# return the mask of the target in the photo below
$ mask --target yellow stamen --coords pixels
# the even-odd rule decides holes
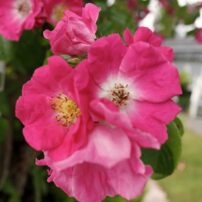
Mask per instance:
[[[51,105],[52,109],[56,112],[56,117],[57,121],[61,123],[64,126],[69,126],[75,122],[77,117],[79,117],[81,114],[80,110],[75,102],[65,95],[63,94],[59,94],[59,95],[51,99]]]
[[[54,8],[52,18],[58,22],[60,20],[61,20],[64,14],[65,10],[66,10],[69,8],[63,4],[60,4],[58,5]]]

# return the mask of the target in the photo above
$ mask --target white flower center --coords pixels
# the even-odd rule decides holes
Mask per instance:
[[[32,2],[29,0],[17,0],[16,2],[15,0],[14,7],[14,12],[15,16],[16,16],[20,19],[22,20],[26,18],[30,13],[32,9]]]
[[[123,108],[127,107],[131,100],[135,99],[134,87],[133,86],[132,82],[126,79],[120,77],[114,78],[116,77],[111,77],[105,81],[101,86],[101,90],[99,94],[99,97],[106,98],[110,100],[117,106],[121,108]]]
[[[52,18],[57,22],[62,19],[62,18],[64,15],[65,10],[66,10],[69,8],[62,3],[57,5],[56,5],[53,10],[52,14]]]

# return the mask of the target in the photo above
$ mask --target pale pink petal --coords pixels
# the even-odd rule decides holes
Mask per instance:
[[[132,127],[131,121],[127,114],[124,112],[120,112],[120,110],[110,101],[106,99],[96,99],[98,100],[94,100],[90,103],[91,109],[93,113],[95,121],[97,121],[100,119],[101,119],[119,127],[126,130],[130,130]]]
[[[152,134],[148,132],[146,132],[142,130],[137,128],[133,128],[133,130],[129,131],[127,131],[128,136],[130,137],[132,141],[137,143],[140,147],[147,148],[161,149],[160,148],[161,144],[159,142],[157,138],[158,137],[156,137]]]
[[[78,201],[85,202],[99,202],[103,200],[107,195],[112,197],[118,194],[127,199],[130,200],[135,198],[142,193],[144,186],[148,180],[152,173],[152,169],[148,166],[144,166],[142,162],[139,159],[140,155],[140,151],[136,145],[134,145],[131,157],[127,160],[123,160],[114,166],[110,168],[106,168],[99,164],[89,163],[81,163],[77,164],[71,168],[66,169],[59,171],[55,170],[51,170],[50,174],[49,181],[53,181],[58,187],[62,189],[70,196],[75,197]]]
[[[97,126],[92,132],[90,135],[88,145],[82,149],[77,151],[68,158],[66,160],[54,163],[51,167],[57,170],[62,170],[84,162],[96,163],[109,168],[115,165],[119,162],[130,157],[130,142],[126,135],[122,130],[115,128],[110,128],[106,126]]]

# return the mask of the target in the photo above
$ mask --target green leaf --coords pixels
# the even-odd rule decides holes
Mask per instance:
[[[167,126],[168,135],[168,139],[166,143],[165,144],[161,146],[160,150],[148,149],[143,149],[142,154],[142,159],[145,164],[151,165],[154,171],[154,173],[152,177],[155,179],[161,179],[170,175],[173,173],[178,163],[180,157],[181,151],[181,133],[176,124],[175,121],[173,122]]]
[[[184,127],[181,121],[177,116],[175,120],[174,120],[176,127],[177,127],[180,134],[182,137],[184,134]]]
[[[8,121],[1,117],[0,118],[0,144],[4,142],[4,140],[6,137],[6,136],[8,129],[9,126]]]
[[[99,37],[110,34],[116,32],[122,34],[126,27],[127,27],[134,31],[137,24],[133,17],[133,12],[129,11],[128,7],[127,6],[127,2],[122,0],[117,0],[115,4],[112,5],[114,6],[107,6],[106,1],[101,0],[97,0],[96,3],[97,4],[102,7],[102,11],[100,13],[98,23],[98,28],[97,37]]]
[[[108,197],[103,201],[106,202],[125,202],[125,200],[118,196],[112,198]]]
[[[12,112],[11,111],[7,97],[5,92],[1,92],[0,95],[0,117],[3,116],[10,116],[8,115]]]
[[[41,175],[42,175],[42,173],[40,169],[40,168],[34,166],[32,170],[33,183],[34,187],[34,202],[41,202],[42,195],[41,191],[43,190],[43,186],[44,180]]]
[[[0,36],[0,60],[7,61],[9,60],[10,44],[11,44],[10,41],[5,40],[4,38]]]
[[[12,182],[11,180],[7,180],[5,186],[3,188],[3,192],[9,195],[10,196],[8,202],[22,202],[18,193],[17,192],[17,191],[12,183]]]
[[[104,201],[105,202],[128,202],[128,200],[124,199],[123,198],[119,196],[116,196],[112,198],[111,197],[107,197]],[[135,199],[130,201],[131,202],[141,202],[142,200],[142,196],[139,197]]]
[[[22,36],[18,42],[12,42],[11,44],[10,57],[10,63],[13,69],[22,75],[27,76],[25,75],[31,76],[31,75],[35,69],[36,68],[42,65],[45,57],[46,56],[46,52],[49,47],[44,46],[43,44],[45,39],[42,40],[42,31],[39,29],[37,29],[33,31],[28,31],[24,32]]]

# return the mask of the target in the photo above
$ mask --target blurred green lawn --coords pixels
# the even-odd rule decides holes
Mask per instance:
[[[182,155],[180,164],[178,165],[178,169],[176,170],[174,174],[167,178],[159,181],[159,183],[168,195],[170,202],[202,202],[202,133],[201,136],[200,136],[192,131],[190,130],[186,130],[183,139]]]

